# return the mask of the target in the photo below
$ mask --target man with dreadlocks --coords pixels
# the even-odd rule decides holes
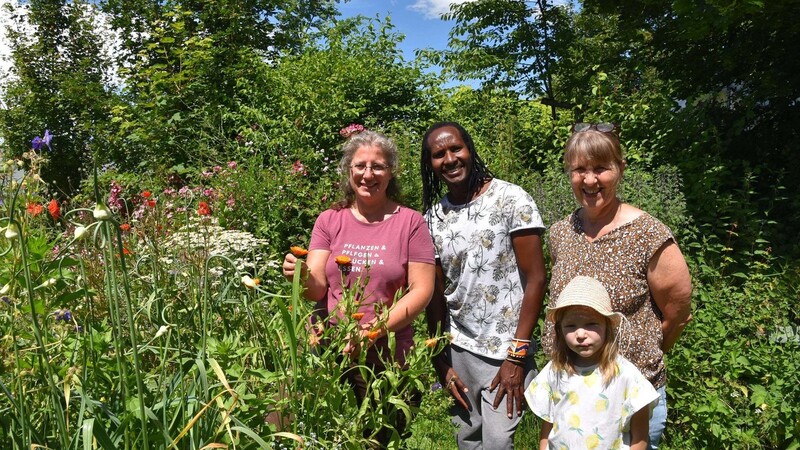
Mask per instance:
[[[546,279],[541,240],[544,225],[532,197],[518,186],[495,178],[477,154],[470,134],[456,122],[441,122],[433,125],[424,136],[421,159],[425,216],[436,248],[437,278],[433,297],[426,311],[430,334],[449,332],[452,338],[449,346],[434,359],[434,366],[442,383],[456,400],[451,413],[453,423],[458,427],[456,438],[459,449],[513,449],[513,435],[522,415],[525,387],[536,374],[534,358],[535,344],[530,340],[541,309]]]

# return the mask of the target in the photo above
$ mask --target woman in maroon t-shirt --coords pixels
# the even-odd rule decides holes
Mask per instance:
[[[330,323],[336,324],[342,315],[337,307],[343,295],[342,282],[351,286],[368,278],[369,282],[363,288],[364,296],[359,304],[361,339],[347,344],[342,351],[354,359],[363,350],[367,351],[367,362],[376,370],[382,370],[381,359],[393,358],[402,365],[407,351],[413,342],[412,322],[427,307],[432,295],[435,276],[435,265],[433,244],[426,224],[421,214],[398,203],[399,189],[395,177],[398,167],[397,149],[395,143],[378,132],[366,131],[351,136],[344,145],[341,163],[343,199],[317,217],[306,261],[302,266],[305,298],[321,303]],[[290,253],[285,256],[283,267],[284,277],[292,280],[298,258]],[[366,386],[355,370],[351,380],[360,401],[366,393]],[[396,354],[388,355],[388,332],[395,332]],[[336,260],[347,256],[350,265],[347,273],[342,274]],[[379,321],[375,312],[375,303],[381,303],[389,313]],[[394,304],[397,292],[403,293]]]

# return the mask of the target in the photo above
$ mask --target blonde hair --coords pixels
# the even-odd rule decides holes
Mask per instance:
[[[594,312],[606,322],[606,332],[603,345],[599,351],[600,357],[598,366],[603,378],[605,384],[609,384],[619,372],[619,368],[616,361],[619,350],[617,336],[618,331],[613,321],[609,318],[599,313]],[[556,371],[564,370],[570,375],[576,375],[574,362],[576,355],[568,346],[560,326],[566,311],[575,306],[570,306],[556,311],[554,319],[555,325],[555,337],[550,356],[553,367]]]
[[[594,130],[587,130],[580,132],[574,132],[565,145],[564,162],[565,171],[571,169],[571,164],[579,160],[584,160],[593,162],[610,163],[614,165],[618,171],[621,171],[625,163],[623,157],[620,141],[617,135],[612,132],[602,132]]]

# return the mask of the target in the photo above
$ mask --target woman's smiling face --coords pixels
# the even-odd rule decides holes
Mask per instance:
[[[351,164],[349,182],[356,195],[356,199],[362,201],[382,201],[387,199],[387,187],[393,176],[387,161],[383,150],[375,144],[358,148],[353,155]]]
[[[615,205],[617,188],[622,177],[622,169],[612,162],[589,161],[583,158],[579,158],[571,163],[569,167],[569,177],[574,196],[582,207],[592,210],[601,210]]]

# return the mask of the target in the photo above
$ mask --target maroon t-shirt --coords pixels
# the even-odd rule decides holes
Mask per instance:
[[[434,248],[428,228],[421,214],[406,207],[400,207],[397,213],[382,222],[374,223],[364,223],[356,219],[350,209],[326,210],[317,219],[311,237],[310,250],[326,250],[332,252],[326,264],[326,275],[328,283],[326,312],[330,314],[329,320],[335,324],[341,316],[341,312],[334,314],[343,295],[342,282],[352,287],[359,283],[364,286],[358,311],[364,313],[361,323],[372,320],[375,316],[375,303],[381,303],[387,308],[391,306],[397,292],[408,288],[408,262],[416,262],[434,264]],[[403,363],[405,354],[413,342],[413,331],[410,325],[396,332],[396,359]],[[377,352],[387,347],[387,338],[377,340],[368,355],[369,360],[377,363]],[[348,270],[342,271],[334,259],[340,255],[349,257],[352,262]]]

